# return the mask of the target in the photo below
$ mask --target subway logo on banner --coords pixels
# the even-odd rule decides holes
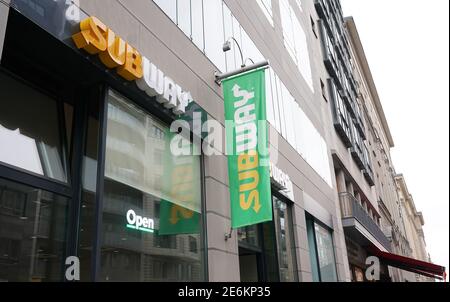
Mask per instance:
[[[147,58],[143,56],[132,46],[119,37],[113,30],[108,27],[95,17],[90,17],[80,22],[80,31],[71,37],[78,49],[83,49],[92,55],[98,55],[101,62],[107,67],[111,69],[116,69],[118,74],[125,79],[129,81],[135,81],[139,89],[143,91],[148,95],[152,97],[156,97],[157,101],[173,111],[176,115],[184,114],[188,105],[192,100],[191,94],[185,91],[170,78],[160,70]]]
[[[268,162],[268,147],[265,99],[265,79],[264,70],[262,69],[224,80],[223,84],[225,104],[225,112],[227,127],[227,148],[232,221],[232,227],[237,228],[272,220],[272,207],[270,187],[270,174]]]
[[[235,112],[234,121],[236,125],[236,151],[238,155],[237,163],[238,167],[239,191],[239,203],[241,208],[246,211],[250,209],[253,204],[253,210],[257,213],[261,210],[260,198],[258,188],[260,176],[258,171],[259,161],[259,156],[256,149],[258,144],[258,137],[257,120],[255,112],[255,102],[254,104],[255,93],[243,89],[236,84],[233,86],[233,95],[236,101],[234,102]]]

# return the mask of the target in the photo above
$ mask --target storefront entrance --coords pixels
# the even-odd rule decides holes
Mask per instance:
[[[241,282],[293,282],[298,281],[296,265],[292,218],[290,206],[286,199],[280,195],[277,194],[272,197],[273,205],[273,221],[246,227],[238,230],[239,248],[240,274]]]
[[[175,117],[172,113],[133,85],[128,85],[113,72],[106,72],[98,60],[85,57],[56,38],[13,9],[10,10],[0,70],[0,281],[29,281],[40,282],[65,280],[65,259],[69,256],[79,257],[81,281],[207,281],[203,204],[202,156],[175,156],[168,149],[173,133],[168,130]],[[189,139],[181,145],[189,147]]]
[[[240,274],[240,278],[241,282],[259,282],[263,279],[261,275],[262,273],[262,266],[261,268],[262,260],[262,253],[260,252],[253,251],[249,249],[243,248],[239,248],[239,254]]]

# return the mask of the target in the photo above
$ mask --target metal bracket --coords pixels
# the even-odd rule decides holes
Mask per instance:
[[[231,226],[230,228],[230,232],[225,234],[225,241],[227,241],[232,238],[232,234],[233,230]]]
[[[221,73],[215,72],[215,81],[220,87],[222,80],[223,80],[229,77],[235,76],[236,75],[254,70],[260,68],[268,67],[270,63],[266,60],[258,63],[247,66],[244,67],[230,72],[225,73]]]

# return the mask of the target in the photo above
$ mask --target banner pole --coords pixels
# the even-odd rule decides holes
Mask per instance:
[[[237,75],[254,70],[260,68],[264,67],[269,66],[269,62],[266,60],[261,62],[244,67],[230,72],[224,73],[215,73],[215,81],[220,87],[222,80]]]

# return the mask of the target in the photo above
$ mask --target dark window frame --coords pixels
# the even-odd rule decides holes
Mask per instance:
[[[320,269],[320,263],[317,244],[317,237],[315,229],[315,224],[317,224],[322,227],[329,231],[332,240],[333,248],[334,261],[336,273],[337,280],[335,281],[338,282],[339,280],[339,275],[338,275],[336,259],[337,259],[336,255],[336,251],[334,247],[334,230],[329,227],[309,213],[305,211],[306,221],[307,226],[309,221],[312,224],[314,228],[313,232],[314,242],[315,251],[314,252],[316,259],[318,265],[317,270],[319,278],[319,282],[323,282],[322,273]],[[312,255],[312,251],[310,251],[310,255]]]
[[[70,255],[77,255],[78,237],[77,239],[78,227],[76,219],[78,212],[75,210],[80,207],[80,202],[75,198],[77,193],[77,185],[76,176],[82,168],[80,158],[77,158],[73,148],[79,143],[75,134],[77,119],[75,113],[81,105],[74,101],[77,97],[73,94],[63,96],[55,94],[49,87],[45,87],[39,86],[33,82],[33,77],[27,79],[20,75],[0,65],[0,72],[6,75],[55,101],[56,102],[58,117],[58,124],[61,130],[59,132],[60,146],[62,153],[62,163],[67,180],[67,182],[57,180],[6,163],[0,162],[0,178],[9,181],[52,193],[68,199],[65,233],[66,243],[63,259]],[[74,109],[72,128],[72,142],[67,142],[64,106],[66,103],[72,105]],[[61,263],[61,273],[62,281],[66,281],[64,277],[65,268],[65,263]]]

